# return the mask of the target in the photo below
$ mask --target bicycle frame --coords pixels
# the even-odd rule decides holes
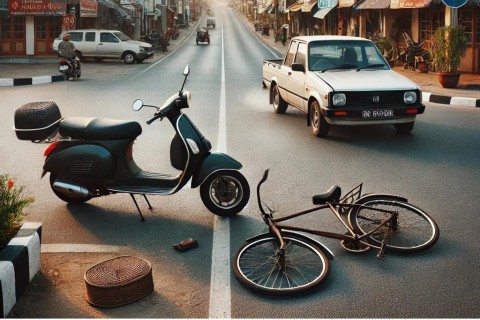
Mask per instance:
[[[285,250],[285,244],[282,237],[282,231],[294,231],[307,233],[329,238],[337,239],[343,241],[353,241],[369,248],[379,249],[378,259],[384,257],[386,240],[392,231],[396,229],[398,212],[372,207],[359,203],[354,202],[362,198],[362,189],[363,183],[359,184],[338,201],[328,201],[322,205],[278,218],[273,218],[273,210],[269,208],[269,213],[264,211],[260,198],[260,186],[266,179],[268,175],[268,169],[264,177],[257,187],[257,194],[261,213],[265,222],[268,226],[270,231],[278,240],[280,253]],[[344,234],[320,230],[316,230],[288,225],[278,224],[282,222],[317,211],[323,210],[328,208],[341,223],[348,232]],[[355,207],[361,208],[364,207],[373,210],[390,214],[390,216],[369,232],[364,234],[358,234],[351,228],[342,216],[347,210],[351,210]],[[379,230],[386,225],[389,225],[385,233],[381,246],[375,245],[364,240]],[[407,199],[392,195],[382,195],[391,197],[399,201],[407,202]],[[372,194],[366,196],[369,198]],[[378,194],[373,195],[378,197]]]

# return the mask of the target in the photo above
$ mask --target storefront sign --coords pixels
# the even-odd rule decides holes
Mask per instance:
[[[431,0],[391,0],[390,8],[392,9],[409,8],[421,8],[426,7],[433,1]]]
[[[97,17],[98,9],[98,1],[94,0],[80,0],[80,17]]]
[[[36,15],[40,16],[47,15],[52,16],[65,15],[67,8],[67,2],[63,0],[10,0],[9,9],[11,15]]]
[[[71,30],[75,28],[76,20],[75,15],[71,14],[65,14],[62,18],[62,23],[66,30]]]
[[[454,8],[458,8],[464,5],[469,1],[467,0],[442,0],[443,3],[447,6]]]

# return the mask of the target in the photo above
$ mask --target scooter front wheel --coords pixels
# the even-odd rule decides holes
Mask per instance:
[[[250,192],[249,184],[244,176],[239,171],[219,171],[211,175],[204,181],[200,187],[200,192],[201,198],[205,206],[213,213],[220,216],[233,216],[240,212],[245,206],[249,200]]]

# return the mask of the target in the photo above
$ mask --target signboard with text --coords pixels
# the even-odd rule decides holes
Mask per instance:
[[[80,0],[80,17],[97,17],[98,9],[98,2],[95,0]]]
[[[67,8],[67,1],[61,0],[10,0],[9,6],[10,14],[13,15],[25,15],[54,16],[65,15]]]
[[[408,8],[412,9],[417,8],[423,8],[429,5],[432,1],[433,0],[391,0],[390,9]]]

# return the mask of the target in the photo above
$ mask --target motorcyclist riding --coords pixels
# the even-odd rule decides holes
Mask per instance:
[[[74,44],[70,41],[70,35],[71,34],[67,33],[63,36],[63,40],[58,46],[58,52],[59,56],[68,59],[72,64],[74,69],[77,71],[79,67],[79,63],[75,52],[75,48]]]

